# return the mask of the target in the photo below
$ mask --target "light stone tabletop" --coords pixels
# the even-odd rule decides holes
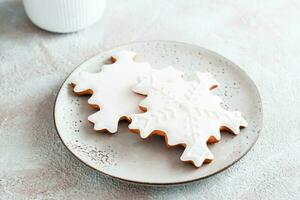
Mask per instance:
[[[0,0],[0,84],[1,88],[0,107],[0,199],[163,199],[300,199],[300,2],[295,0],[251,1],[220,1],[178,0],[174,1],[132,0],[127,1],[117,0],[110,0],[102,20],[82,32],[70,34],[54,34],[43,31],[34,26],[26,16],[21,2],[13,0]],[[65,147],[60,140],[55,130],[52,115],[55,97],[66,76],[79,64],[90,57],[106,49],[129,42],[155,39],[180,41],[198,45],[220,53],[241,66],[255,82],[262,97],[264,116],[263,130],[256,144],[248,154],[232,167],[210,178],[187,185],[164,188],[147,187],[128,184],[98,174],[76,159]]]

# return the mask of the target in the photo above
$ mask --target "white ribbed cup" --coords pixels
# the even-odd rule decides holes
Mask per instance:
[[[97,21],[103,14],[105,8],[106,0],[23,0],[25,10],[28,16],[34,24],[43,29],[54,32],[63,33],[74,32],[85,28],[91,25]]]

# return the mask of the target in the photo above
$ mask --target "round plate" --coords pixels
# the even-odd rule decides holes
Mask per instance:
[[[129,44],[103,52],[88,60],[76,68],[63,84],[56,99],[54,114],[55,122],[59,135],[66,146],[74,155],[89,166],[107,175],[131,182],[154,185],[167,185],[183,183],[201,179],[217,173],[236,162],[249,151],[257,139],[262,126],[262,117],[261,100],[257,88],[247,74],[236,65],[227,59],[215,53],[200,47],[183,43],[162,41],[149,41]],[[87,104],[88,97],[79,97],[74,95],[69,84],[71,75],[78,70],[83,70],[94,72],[101,70],[103,64],[107,63],[112,53],[121,50],[131,50],[138,53],[137,60],[149,62],[155,68],[161,68],[170,65],[183,71],[187,80],[194,78],[195,71],[206,71],[211,73],[221,85],[213,91],[224,100],[223,106],[230,110],[240,110],[248,123],[248,127],[243,129],[239,135],[235,136],[229,133],[223,133],[220,142],[208,146],[216,158],[209,164],[205,164],[196,169],[192,164],[181,162],[180,157],[183,151],[183,147],[178,147],[167,148],[162,137],[155,136],[142,140],[138,134],[133,134],[129,131],[127,122],[120,122],[118,132],[114,134],[106,133],[99,133],[93,130],[93,125],[89,123],[87,117],[96,111]]]

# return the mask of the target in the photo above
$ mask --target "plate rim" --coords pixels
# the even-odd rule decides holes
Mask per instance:
[[[260,135],[263,128],[263,110],[262,99],[259,91],[255,83],[252,79],[246,72],[246,71],[234,62],[226,57],[216,52],[195,44],[170,40],[142,40],[140,41],[136,41],[122,44],[108,48],[103,48],[103,50],[94,54],[83,61],[79,64],[74,67],[74,68],[63,81],[59,88],[54,102],[53,113],[53,117],[54,125],[56,132],[63,144],[66,148],[75,158],[83,163],[95,172],[108,177],[124,182],[138,185],[166,187],[169,186],[181,185],[203,180],[215,175],[224,171],[242,159],[253,147],[256,143]],[[59,95],[64,85],[67,80],[76,69],[89,60],[94,58],[100,54],[109,51],[123,47],[135,44],[146,43],[151,43],[153,42],[168,43],[173,44],[177,44],[194,47],[195,48],[199,48],[217,56],[228,61],[238,69],[243,75],[247,77],[257,94],[259,99],[259,103],[261,116],[260,125],[257,136],[251,144],[249,149],[246,150],[240,157],[236,159],[226,166],[211,174],[205,176],[184,181],[178,181],[165,183],[155,182],[146,182],[126,179],[106,173],[96,168],[84,161],[75,154],[67,145],[64,140],[61,136],[57,127],[56,117],[56,106]]]

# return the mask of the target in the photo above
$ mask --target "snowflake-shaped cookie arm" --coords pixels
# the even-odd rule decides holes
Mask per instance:
[[[132,121],[128,128],[140,133],[142,138],[147,138],[150,134],[154,134],[163,132],[165,136],[168,145],[184,145],[185,149],[181,157],[181,161],[191,161],[196,167],[200,167],[202,163],[213,160],[213,156],[206,144],[212,136],[217,141],[221,140],[220,129],[225,128],[230,130],[238,135],[240,126],[247,126],[246,120],[242,117],[240,112],[231,112],[223,109],[220,105],[222,99],[211,92],[212,87],[218,85],[209,73],[197,73],[197,78],[193,81],[185,81],[181,75],[166,81],[170,75],[163,70],[157,70],[156,74],[149,75],[140,79],[138,84],[134,87],[134,91],[148,96],[139,104],[147,112],[143,113],[131,115]]]
[[[93,91],[89,91],[91,88],[92,83],[93,85],[93,81],[96,77],[96,75],[95,74],[84,71],[80,71],[76,73],[71,77],[71,84],[74,86],[73,91],[77,94],[79,95],[87,93],[91,93]]]
[[[141,138],[145,139],[146,138],[152,133],[155,131],[155,127],[154,129],[155,124],[154,121],[151,116],[148,115],[148,113],[143,113],[145,114],[136,114],[131,116],[132,121],[130,125],[129,124],[129,129],[137,131],[140,133]]]
[[[233,133],[236,135],[238,135],[240,132],[240,127],[247,127],[248,125],[247,121],[243,118],[241,112],[237,111],[230,112],[225,110],[223,110],[222,119],[221,121],[224,122],[219,126],[227,128]]]
[[[106,130],[112,133],[117,132],[118,123],[120,119],[128,119],[131,114],[140,112],[137,106],[142,99],[142,96],[134,93],[131,89],[136,83],[137,77],[140,76],[151,73],[152,68],[148,63],[140,62],[135,62],[134,59],[136,53],[129,51],[121,51],[113,53],[112,57],[112,64],[102,66],[101,71],[96,73],[90,73],[82,70],[75,73],[71,78],[71,82],[74,87],[74,92],[79,95],[88,94],[92,94],[88,101],[88,103],[101,110],[88,117],[88,120],[94,124],[94,130]]]
[[[102,131],[106,130],[111,133],[113,133],[117,132],[119,119],[120,119],[118,115],[115,113],[105,109],[101,109],[103,110],[97,112],[93,114],[88,117],[88,120],[94,124],[94,130],[98,131]]]
[[[196,167],[200,167],[204,162],[209,162],[213,160],[214,158],[213,154],[211,153],[206,144],[201,144],[195,143],[192,145],[186,145],[186,147],[183,153],[180,158],[180,160],[187,162],[191,161]]]

